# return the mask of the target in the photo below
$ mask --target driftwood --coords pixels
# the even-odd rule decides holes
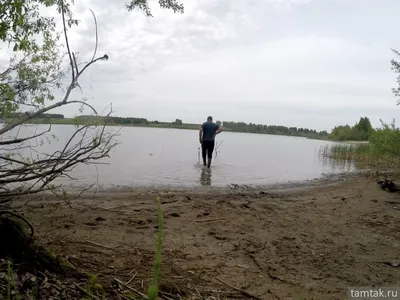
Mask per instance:
[[[384,178],[386,179],[377,181],[377,183],[381,188],[381,189],[385,190],[389,192],[399,192],[400,190],[400,186],[393,182],[395,181],[391,180]]]

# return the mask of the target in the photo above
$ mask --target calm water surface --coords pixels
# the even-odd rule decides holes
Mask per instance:
[[[120,143],[112,154],[110,159],[101,160],[108,165],[80,165],[70,173],[80,180],[75,182],[68,179],[62,179],[70,183],[89,184],[97,181],[100,185],[143,186],[161,186],[172,185],[187,186],[204,185],[223,186],[229,184],[262,184],[285,183],[289,181],[302,181],[320,177],[324,174],[337,173],[352,170],[352,166],[336,166],[320,156],[319,151],[321,147],[332,142],[293,137],[267,135],[223,132],[217,136],[216,144],[219,144],[217,156],[214,155],[212,167],[208,170],[198,163],[199,147],[198,132],[191,130],[127,127],[122,127],[117,139]],[[53,126],[52,134],[56,135],[59,141],[43,145],[41,151],[48,151],[61,147],[75,130],[74,126],[64,125]],[[36,125],[29,128],[31,132],[45,128],[44,125]],[[112,126],[110,130],[118,130]]]

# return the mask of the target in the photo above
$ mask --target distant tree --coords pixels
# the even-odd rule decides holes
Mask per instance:
[[[343,141],[349,139],[351,131],[351,127],[350,126],[346,124],[347,125],[343,125],[335,126],[334,128],[329,136],[330,139],[339,141]]]
[[[314,138],[326,138],[329,134],[325,131],[321,132],[317,132],[316,130],[311,129],[307,129],[301,128],[297,129],[297,127],[291,127],[271,125],[254,124],[252,123],[248,124],[243,122],[237,122],[223,121],[224,128],[231,131],[236,132],[244,132],[264,134],[288,135],[299,136]]]
[[[182,125],[183,124],[182,121],[183,120],[177,119],[172,123],[175,125]]]
[[[334,128],[329,136],[330,139],[340,141],[347,141],[351,140],[358,141],[367,141],[371,135],[374,131],[374,130],[370,122],[369,118],[363,116],[353,127],[346,125],[337,126]]]
[[[357,130],[361,132],[366,141],[369,137],[373,131],[374,130],[368,117],[361,117],[358,123],[354,126]]]

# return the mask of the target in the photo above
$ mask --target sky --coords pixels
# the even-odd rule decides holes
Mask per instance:
[[[72,50],[78,52],[83,60],[92,56],[95,39],[95,28],[89,8],[96,14],[99,33],[98,55],[107,54],[110,59],[92,66],[81,78],[82,91],[75,90],[71,99],[85,98],[101,112],[106,112],[112,103],[113,115],[127,117],[143,117],[150,120],[173,121],[178,118],[187,123],[201,123],[210,115],[216,120],[302,127],[330,131],[335,125],[346,124],[353,125],[360,117],[368,116],[375,127],[380,125],[379,119],[390,122],[400,114],[392,88],[396,87],[396,75],[391,69],[390,60],[395,58],[392,48],[400,49],[400,36],[398,16],[400,0],[217,0],[182,0],[185,7],[184,15],[158,8],[158,1],[150,1],[154,18],[147,18],[141,11],[129,12],[125,10],[126,0],[76,0],[73,10],[81,24],[68,32]],[[56,110],[68,117],[79,113],[77,105]]]

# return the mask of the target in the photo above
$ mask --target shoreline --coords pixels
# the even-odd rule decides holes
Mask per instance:
[[[79,194],[81,199],[92,198],[94,194],[96,198],[107,198],[111,196],[123,197],[127,195],[133,196],[150,195],[155,197],[173,194],[188,194],[209,195],[213,194],[224,195],[228,195],[234,193],[239,193],[244,195],[262,193],[280,193],[286,193],[306,191],[311,191],[314,189],[334,186],[361,177],[369,177],[375,173],[373,169],[332,174],[325,174],[321,177],[308,180],[291,181],[278,183],[262,184],[237,184],[233,183],[222,186],[206,186],[198,185],[194,186],[176,185],[162,185],[152,186],[136,185],[132,186],[128,185],[101,185],[92,187],[91,189],[85,190],[89,185],[63,185],[59,191],[64,189],[72,198]],[[52,192],[48,191],[43,193],[51,199],[55,197]]]
[[[321,176],[310,179],[296,180],[291,180],[279,182],[261,184],[257,183],[254,184],[250,183],[236,183],[234,182],[223,185],[212,185],[190,184],[159,184],[155,185],[149,184],[100,184],[97,187],[98,190],[106,191],[112,189],[133,189],[156,189],[161,190],[165,189],[188,190],[210,190],[215,191],[229,189],[233,188],[233,187],[252,190],[252,189],[269,188],[277,188],[291,186],[297,186],[302,187],[317,184],[323,184],[338,181],[345,177],[352,177],[362,173],[370,172],[372,170],[368,169],[369,170],[363,170],[335,173],[321,174]],[[72,189],[81,188],[91,184],[67,184],[63,183],[63,187],[67,187]]]

